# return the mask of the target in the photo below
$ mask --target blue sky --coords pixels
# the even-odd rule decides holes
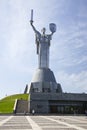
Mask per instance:
[[[29,23],[30,17],[30,10],[34,8],[34,24],[37,28],[39,31],[43,28],[41,27],[46,27],[48,35],[50,33],[49,28],[49,23],[55,23],[57,26],[57,31],[53,36],[53,38],[51,42],[50,55],[50,68],[54,73],[57,81],[59,84],[60,82],[64,92],[76,92],[80,93],[87,92],[87,0],[51,0],[50,2],[46,0],[11,0],[0,0],[0,98],[3,98],[4,96],[23,92],[26,85],[26,84],[30,84],[30,83],[35,72],[38,66],[37,59],[34,33]]]

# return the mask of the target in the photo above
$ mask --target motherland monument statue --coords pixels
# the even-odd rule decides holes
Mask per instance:
[[[46,33],[46,29],[44,28],[40,31],[42,31],[42,35],[39,31],[38,32],[33,24],[33,9],[31,13],[31,18],[30,23],[35,33],[36,39],[37,52],[38,56],[39,68],[49,68],[49,53],[50,41],[52,40],[52,36],[55,31],[56,33],[56,25],[53,23],[52,22],[49,26],[51,31],[51,34],[46,34],[45,31]]]
[[[49,54],[51,42],[53,35],[56,31],[56,25],[53,23],[49,24],[50,29],[51,33],[50,34],[46,34],[46,29],[44,28],[42,29],[42,33],[41,33],[38,31],[37,30],[33,24],[33,10],[31,10],[31,17],[30,24],[34,31],[36,38],[35,40],[37,49],[38,61],[38,67],[31,82],[29,87],[30,87],[29,95],[30,99],[28,104],[29,106],[29,111],[31,114],[34,110],[34,113],[38,113],[43,114],[43,113],[47,114],[49,113],[66,114],[83,114],[87,111],[84,110],[87,110],[87,94],[69,93],[63,92],[60,83],[59,83],[56,82],[56,79],[53,72],[49,67]],[[67,108],[69,109],[64,109]]]
[[[41,31],[42,33],[39,32],[33,24],[34,20],[33,22],[33,10],[31,10],[31,16],[30,25],[31,25],[33,30],[35,34],[35,38],[36,38],[35,40],[37,49],[36,50],[38,57],[38,68],[35,75],[34,75],[33,79],[31,83],[31,91],[36,92],[48,92],[55,91],[62,92],[62,90],[60,84],[58,84],[57,85],[56,80],[53,73],[49,68],[49,51],[50,45],[52,38],[53,35],[56,31],[56,24],[52,23],[49,24],[49,26],[51,33],[49,34],[44,33],[46,32],[46,28],[43,28]]]

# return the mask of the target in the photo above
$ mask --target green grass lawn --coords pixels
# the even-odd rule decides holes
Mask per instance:
[[[19,99],[28,100],[29,94],[18,94],[14,95],[8,96],[0,100],[0,113],[13,113],[13,109],[15,101],[15,99]]]

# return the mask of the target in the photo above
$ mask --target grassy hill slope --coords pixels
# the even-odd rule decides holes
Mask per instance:
[[[18,94],[9,96],[6,97],[1,100],[0,101],[0,113],[13,113],[13,109],[15,101],[15,99],[21,99],[28,100],[29,94]]]

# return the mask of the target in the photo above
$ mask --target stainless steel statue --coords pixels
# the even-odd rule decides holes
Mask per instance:
[[[46,29],[44,28],[42,29],[42,33],[40,33],[40,32],[36,30],[35,26],[33,24],[33,10],[31,10],[31,18],[30,23],[35,33],[36,39],[37,54],[38,56],[38,67],[33,77],[31,83],[30,90],[31,94],[33,92],[44,92],[42,93],[49,92],[62,92],[62,90],[60,84],[56,82],[56,80],[54,74],[49,67],[49,55],[50,43],[52,39],[52,35],[56,32],[56,25],[53,23],[49,24],[49,26],[51,33],[49,34],[44,33],[46,32]]]
[[[31,18],[30,23],[35,33],[36,37],[36,42],[37,50],[38,58],[39,66],[38,64],[39,68],[49,68],[49,53],[50,41],[52,40],[52,36],[55,31],[56,33],[56,25],[53,23],[52,22],[49,26],[51,33],[52,34],[45,34],[46,30],[44,27],[41,31],[42,31],[42,35],[39,31],[38,32],[33,24],[33,10],[31,10]]]

